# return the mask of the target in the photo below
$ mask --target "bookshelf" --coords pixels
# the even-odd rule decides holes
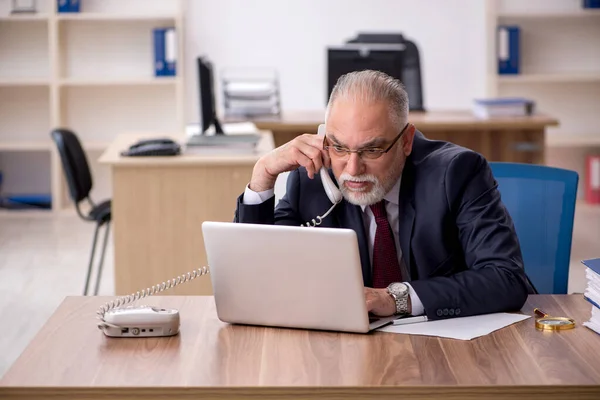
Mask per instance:
[[[600,83],[600,72],[577,72],[573,73],[565,72],[559,73],[534,73],[515,75],[516,76],[507,75],[498,77],[498,82],[501,83],[574,83],[580,82],[585,83]]]
[[[177,19],[177,15],[147,14],[117,14],[95,13],[80,13],[76,14],[58,14],[56,18],[60,21],[116,21],[133,22],[137,21],[168,22],[173,22]]]
[[[33,15],[29,15],[25,14],[21,15],[15,14],[17,15],[4,16],[0,16],[0,22],[29,21],[47,21],[50,19],[50,15],[46,14],[40,14],[38,13]]]
[[[176,85],[180,82],[178,78],[168,77],[157,78],[151,77],[149,78],[128,78],[124,79],[112,78],[99,78],[95,79],[85,78],[84,79],[78,78],[67,78],[59,80],[59,85],[62,86],[80,87],[91,86],[163,86]]]
[[[489,2],[488,22],[490,43],[495,44],[496,27],[501,24],[517,24],[521,30],[521,73],[517,75],[497,75],[496,70],[496,45],[491,46],[489,74],[490,78],[488,96],[526,96],[535,100],[539,108],[559,119],[560,123],[558,127],[549,129],[547,139],[551,147],[555,142],[562,147],[567,146],[571,137],[573,146],[597,145],[600,134],[600,9],[583,9],[581,0],[532,0],[525,2],[517,0],[494,0]]]
[[[53,211],[71,207],[58,154],[50,137],[51,130],[58,127],[70,128],[78,135],[87,154],[94,180],[93,198],[97,201],[110,197],[110,172],[96,162],[101,153],[116,136],[124,132],[184,131],[184,79],[183,66],[184,0],[81,0],[81,12],[65,14],[57,12],[56,0],[37,0],[37,14],[10,15],[11,0],[0,0],[0,128],[0,170],[4,173],[3,194],[51,194]],[[153,67],[153,28],[169,26],[176,27],[178,42],[177,77],[155,77]]]
[[[538,109],[559,119],[559,126],[549,128],[546,135],[546,145],[547,165],[577,170],[580,175],[580,197],[585,184],[585,155],[600,153],[600,9],[582,9],[582,0],[489,0],[487,6],[488,40],[491,44],[488,56],[488,96],[521,96],[533,99]],[[501,24],[519,25],[521,35],[520,44],[521,70],[519,75],[497,75],[496,46],[496,27]]]
[[[572,7],[573,1],[568,0],[563,3],[567,4],[566,9],[564,5],[556,6],[559,4],[553,4],[551,9],[547,10],[536,5],[531,9],[521,9],[522,6],[518,6],[518,11],[511,11],[515,4],[507,2],[506,5],[498,15],[502,18],[517,18],[523,20],[539,20],[556,19],[560,20],[567,19],[581,19],[600,18],[600,11],[595,9],[576,9]],[[577,5],[581,4],[580,0]]]

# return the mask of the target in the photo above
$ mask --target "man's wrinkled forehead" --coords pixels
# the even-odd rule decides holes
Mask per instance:
[[[334,144],[349,147],[379,147],[395,137],[394,125],[390,119],[388,104],[384,102],[377,102],[363,103],[338,99],[331,109],[326,124],[326,137]]]

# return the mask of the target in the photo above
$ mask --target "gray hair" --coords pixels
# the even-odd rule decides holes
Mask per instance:
[[[408,95],[403,84],[398,80],[382,72],[373,70],[364,70],[348,73],[340,77],[333,89],[328,102],[326,111],[325,120],[328,119],[332,107],[336,99],[341,98],[353,101],[361,100],[370,103],[382,101],[388,101],[390,108],[390,118],[392,122],[397,125],[400,131],[408,119]]]

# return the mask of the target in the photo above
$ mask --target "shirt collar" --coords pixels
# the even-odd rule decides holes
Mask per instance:
[[[399,204],[399,196],[400,192],[401,180],[401,175],[394,185],[390,190],[384,197],[384,200],[398,206]],[[361,208],[363,212],[365,211],[366,207],[367,206],[361,205]]]

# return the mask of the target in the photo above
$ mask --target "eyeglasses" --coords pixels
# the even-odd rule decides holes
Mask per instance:
[[[368,148],[356,150],[351,150],[347,148],[337,145],[328,145],[324,146],[324,149],[332,152],[336,157],[340,158],[349,156],[351,153],[355,153],[362,159],[367,159],[372,160],[380,158],[383,154],[387,153],[391,149],[404,133],[409,125],[409,123],[407,123],[400,133],[399,133],[386,149],[376,148]]]

